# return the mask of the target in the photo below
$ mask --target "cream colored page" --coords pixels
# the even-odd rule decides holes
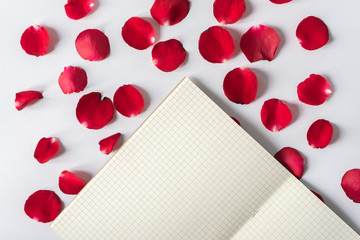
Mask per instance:
[[[319,199],[294,177],[286,180],[265,202],[256,212],[252,218],[243,225],[231,240],[277,240],[281,239],[302,240],[360,240],[360,236],[354,231],[333,212]]]
[[[180,85],[136,132],[55,221],[52,226],[64,239],[162,239],[166,240],[201,239],[228,239],[235,234],[240,224],[245,223],[253,214],[254,210],[260,207],[264,201],[288,176],[278,165],[266,151],[262,148],[227,115],[190,81],[185,79]]]
[[[51,226],[64,239],[94,239],[175,240],[194,239],[220,240],[231,239],[243,226],[245,227],[254,214],[285,184],[293,177],[222,110],[189,80],[185,79],[145,122],[59,216]],[[334,221],[342,221],[330,214]],[[314,197],[308,191],[307,196]]]

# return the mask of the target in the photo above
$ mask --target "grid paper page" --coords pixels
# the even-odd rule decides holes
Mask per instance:
[[[307,222],[318,223],[306,225],[309,235],[304,235],[293,229],[288,230],[286,239],[359,239],[357,235],[284,168],[195,85],[190,80],[185,78],[139,128],[58,217],[51,226],[63,239],[173,240],[202,240],[253,239],[246,237],[241,239],[242,229],[248,229],[250,236],[274,231],[266,224],[274,217],[275,221],[292,221],[295,226]],[[286,215],[290,208],[291,218]],[[260,211],[264,218],[258,219]],[[254,221],[254,228],[248,225]],[[286,203],[281,202],[285,196]],[[286,224],[281,227],[286,228]]]
[[[319,199],[295,178],[290,178],[272,194],[254,215],[237,233],[231,240],[257,240],[302,239],[317,240],[321,239],[325,240],[332,239],[347,239],[349,240],[360,239],[359,235],[355,232],[333,212]]]

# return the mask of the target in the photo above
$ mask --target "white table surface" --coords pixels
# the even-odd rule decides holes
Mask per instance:
[[[99,152],[98,141],[117,132],[122,132],[124,142],[131,134],[184,76],[188,76],[230,115],[239,119],[243,127],[272,154],[286,146],[297,148],[306,159],[306,171],[301,181],[324,197],[326,204],[359,233],[360,229],[360,204],[356,204],[346,197],[340,185],[343,174],[353,168],[360,168],[359,146],[360,126],[359,122],[360,96],[358,92],[360,85],[359,75],[360,33],[360,2],[356,0],[298,0],[282,5],[276,5],[267,0],[246,0],[247,10],[242,19],[235,24],[225,26],[233,35],[236,47],[234,58],[224,64],[211,64],[204,60],[198,52],[198,39],[201,32],[213,25],[219,25],[212,14],[212,0],[192,0],[189,15],[180,23],[171,27],[161,27],[152,20],[149,11],[153,1],[145,0],[124,1],[116,0],[98,0],[98,7],[88,16],[76,22],[66,17],[63,6],[66,1],[20,0],[18,1],[2,1],[0,11],[1,26],[0,53],[1,136],[0,213],[0,239],[59,239],[47,224],[37,223],[26,216],[23,209],[25,201],[30,194],[40,189],[54,190],[67,206],[73,197],[64,194],[59,190],[57,181],[59,173],[64,170],[79,171],[88,179],[95,174],[110,157]],[[112,99],[115,89],[124,84],[134,84],[145,92],[146,110],[136,118],[128,119],[117,113],[115,119],[101,130],[89,130],[79,124],[75,116],[75,108],[78,100],[83,94],[98,91]],[[175,38],[181,41],[188,53],[187,61],[176,71],[169,73],[160,72],[151,62],[151,48],[140,52],[130,47],[121,38],[121,28],[126,20],[133,16],[147,17],[154,25],[160,41]],[[264,24],[272,27],[280,34],[281,42],[275,58],[272,62],[262,61],[251,64],[239,50],[240,36],[254,24]],[[245,106],[232,103],[225,96],[222,89],[223,79],[227,72],[239,66],[250,68],[258,75],[259,89],[255,102]],[[110,38],[111,54],[106,60],[99,62],[87,62],[77,54],[74,44],[76,36],[86,28],[99,28]],[[295,36],[296,27],[301,20],[310,15],[320,17],[328,26],[331,37],[330,42],[320,50],[308,52],[299,45]],[[333,94],[324,105],[314,107],[300,103],[295,92],[298,84],[312,73],[322,74],[328,79],[333,89]],[[290,107],[293,113],[293,122],[281,132],[271,133],[260,122],[260,110],[264,101],[274,97],[284,100]],[[54,45],[53,50],[46,55],[38,58],[26,54],[19,45],[21,35],[26,28],[34,24],[39,24],[48,28]],[[57,80],[64,67],[69,65],[79,66],[85,69],[88,75],[88,85],[83,92],[64,96],[58,85]],[[320,118],[325,118],[332,122],[335,128],[333,142],[324,150],[315,150],[307,145],[306,132],[311,123]],[[48,163],[41,165],[32,156],[39,138],[50,136],[57,137],[62,143],[61,153]],[[15,92],[31,89],[42,91],[45,98],[18,113],[14,106]]]

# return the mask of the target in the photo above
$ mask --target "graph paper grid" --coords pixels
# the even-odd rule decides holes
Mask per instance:
[[[267,239],[328,239],[345,240],[360,239],[360,237],[282,166],[193,83],[186,77],[135,132],[119,150],[54,221],[51,226],[62,239],[76,240],[80,239],[93,240],[214,240]]]

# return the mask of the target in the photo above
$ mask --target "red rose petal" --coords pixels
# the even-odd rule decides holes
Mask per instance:
[[[155,32],[153,26],[147,21],[141,18],[137,17],[133,17],[126,21],[126,22],[122,28],[122,33],[121,33],[124,40],[128,45],[134,48],[139,50],[143,50],[147,48],[152,45],[155,41]]]
[[[269,27],[262,25],[255,25],[250,28],[242,37],[240,43],[240,47],[249,61],[254,62],[261,60],[266,60],[271,61],[273,60],[280,41],[279,37],[275,30]]]
[[[212,63],[223,63],[229,60],[232,56],[235,48],[233,39],[229,32],[223,28],[218,26],[213,26],[206,30],[200,35],[199,42],[199,49],[200,53],[204,59]]]
[[[324,200],[321,195],[312,190],[310,190],[313,194],[317,196],[321,201],[325,203]]]
[[[240,120],[238,120],[234,117],[231,116],[232,119],[240,126],[241,126],[240,122],[238,121]]]
[[[150,12],[152,16],[160,25],[167,26],[171,26],[176,24],[183,20],[187,15],[189,11],[190,6],[190,2],[187,0],[155,0],[154,3],[151,8]]]
[[[66,14],[69,18],[76,20],[80,19],[84,17],[90,13],[94,6],[94,1],[92,0],[68,0],[67,4],[64,6]]]
[[[33,25],[26,29],[22,35],[21,38],[20,42],[21,46],[26,53],[30,55],[39,56],[45,55],[47,53],[47,49],[49,42],[49,36],[47,31],[46,28],[42,27],[38,25]]]
[[[116,134],[110,136],[99,141],[100,151],[103,153],[108,155],[109,154],[113,151],[114,147],[118,140],[121,135],[120,133],[116,133]]]
[[[284,147],[274,155],[274,158],[278,160],[286,169],[290,171],[293,175],[299,179],[303,176],[303,174],[305,167],[305,162],[303,158],[297,150],[293,148],[289,147]]]
[[[26,201],[24,207],[25,213],[32,219],[36,221],[45,223],[53,221],[57,217],[61,211],[62,205],[61,200],[55,192],[47,190],[39,190],[30,195]]]
[[[43,98],[42,93],[41,93],[37,91],[29,90],[31,91],[24,91],[16,93],[15,100],[15,108],[19,111],[26,107],[27,106],[37,101],[42,98]]]
[[[157,68],[165,72],[168,72],[176,70],[184,61],[186,57],[187,54],[181,42],[175,39],[170,39],[170,40],[159,42],[153,47],[152,52],[152,61]]]
[[[298,39],[299,42],[304,49],[309,50],[315,50],[320,48],[326,44],[328,42],[329,38],[329,34],[328,29],[326,25],[322,20],[318,18],[313,16],[309,16],[301,21],[296,30],[296,35]]]
[[[142,112],[144,108],[144,102],[143,98],[141,94],[136,88],[131,85],[124,85],[120,87],[119,87],[115,93],[113,98],[114,106],[117,111],[124,116],[131,118],[136,116]]]
[[[353,169],[348,171],[347,171],[342,178],[341,185],[347,197],[354,201],[356,203],[360,203],[360,169]]]
[[[215,17],[219,23],[224,24],[231,24],[237,22],[241,17],[245,11],[246,10],[246,6],[244,0],[215,0],[214,4],[213,5],[213,12]]]
[[[289,110],[288,106],[278,99],[273,99],[266,100],[264,103],[261,110],[261,120],[264,126],[269,130],[273,132],[276,132],[281,130],[290,124],[292,117],[291,111]]]
[[[333,128],[330,122],[326,120],[322,119],[319,119],[312,124],[308,130],[307,135],[308,144],[313,148],[324,148],[330,143],[332,136],[333,132]]]
[[[282,4],[287,3],[293,1],[291,0],[269,0],[273,3],[278,4]]]
[[[110,51],[110,46],[108,38],[104,33],[99,30],[95,29],[87,29],[80,33],[76,39],[75,43],[76,49],[78,53],[83,59],[91,61],[100,61],[104,59],[109,55]]]
[[[258,83],[256,75],[249,69],[245,68],[235,68],[226,75],[223,84],[223,89],[225,94],[229,100],[235,103],[245,104],[249,104],[255,99],[257,91]]]
[[[46,138],[44,137],[40,139],[36,147],[34,154],[34,158],[37,159],[38,162],[42,164],[47,162],[57,154],[59,150],[59,142],[56,138],[52,137]]]
[[[87,84],[87,76],[86,72],[82,69],[78,67],[77,67],[67,66],[69,67],[65,67],[63,72],[61,73],[58,82],[59,80],[59,85],[64,94],[70,94],[74,92],[79,92],[84,90]]]
[[[320,75],[312,74],[311,74],[309,78],[299,84],[297,88],[297,92],[299,100],[304,103],[311,105],[320,105],[324,103],[331,93],[331,88],[329,84],[325,78]]]
[[[87,183],[82,179],[74,174],[66,170],[64,170],[59,176],[59,187],[62,192],[66,194],[69,194],[73,195],[78,194]]]
[[[113,118],[114,110],[112,102],[109,98],[105,97],[101,100],[101,94],[98,92],[92,92],[81,97],[77,105],[76,110],[76,116],[79,122],[85,127],[89,129],[98,129],[102,128],[108,124]]]

